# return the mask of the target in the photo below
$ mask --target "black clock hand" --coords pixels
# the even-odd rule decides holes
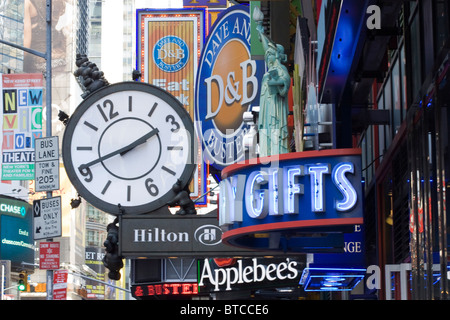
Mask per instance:
[[[119,152],[121,156],[122,156],[133,149],[139,145],[144,143],[150,138],[154,135],[158,133],[160,131],[156,128],[154,129],[142,137],[138,139],[134,142],[126,147],[120,149],[121,152]]]
[[[144,143],[150,138],[159,132],[160,131],[156,128],[151,131],[145,135],[128,145],[110,153],[97,159],[90,162],[89,163],[80,165],[78,168],[79,171],[83,171],[84,169],[88,168],[93,165],[108,159],[118,154],[123,155],[137,146]]]

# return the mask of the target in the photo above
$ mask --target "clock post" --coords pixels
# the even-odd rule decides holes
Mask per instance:
[[[52,66],[51,62],[52,56],[51,43],[52,43],[51,39],[52,15],[52,0],[46,0],[46,64],[46,114],[47,118],[46,125],[46,136],[48,137],[52,136],[52,94],[51,96],[52,88]],[[53,270],[46,270],[46,282],[47,300],[53,300],[53,277],[54,275]],[[47,191],[47,198],[52,198],[52,191]],[[54,238],[50,238],[46,241],[52,242]]]
[[[169,206],[179,206],[178,215],[196,214],[194,202],[190,199],[188,187],[196,167],[194,125],[190,115],[178,99],[166,91],[154,85],[136,81],[128,81],[110,84],[103,78],[103,73],[84,55],[78,54],[76,64],[78,68],[74,73],[83,89],[83,99],[71,116],[60,114],[60,119],[65,125],[62,147],[62,156],[67,176],[80,196],[97,209],[117,217],[108,227],[108,237],[104,244],[106,251],[104,264],[109,270],[109,279],[119,280],[121,264],[119,231],[121,217],[165,212],[170,215]]]

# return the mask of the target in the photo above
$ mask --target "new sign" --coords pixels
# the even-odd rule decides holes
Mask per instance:
[[[34,160],[35,154],[34,147],[35,139],[42,136],[42,112],[43,90],[43,78],[42,74],[0,74],[0,104],[2,108],[2,116],[0,122],[2,125],[3,133],[2,156],[1,160],[2,180],[32,180],[34,177]]]
[[[223,241],[243,247],[269,248],[274,250],[301,251],[309,249],[343,248],[343,238],[335,231],[347,232],[349,226],[362,223],[362,198],[360,149],[341,149],[295,153],[251,160],[252,163],[239,163],[223,170],[220,194],[220,226],[228,226],[228,231],[224,233]],[[328,238],[304,237],[304,233],[312,233],[320,231]],[[265,238],[251,236],[262,233],[273,233]]]

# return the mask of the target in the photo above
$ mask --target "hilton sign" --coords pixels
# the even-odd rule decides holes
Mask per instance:
[[[250,256],[260,255],[264,253],[243,249],[237,249],[222,243],[222,231],[218,224],[218,220],[216,212],[204,215],[186,216],[171,215],[168,211],[164,214],[160,214],[156,213],[144,216],[129,216],[125,215],[120,217],[119,224],[120,239],[119,246],[119,254],[125,257],[145,257],[164,258],[176,256],[181,257],[194,257],[246,256]]]

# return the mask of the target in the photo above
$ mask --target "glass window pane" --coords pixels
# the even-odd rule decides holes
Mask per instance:
[[[392,68],[392,100],[393,106],[392,104],[393,110],[392,109],[393,117],[393,123],[392,121],[394,136],[398,131],[401,124],[401,100],[400,85],[400,81],[399,64],[397,58]]]
[[[402,107],[402,119],[403,121],[406,117],[407,103],[407,84],[406,71],[406,67],[405,50],[403,45],[400,51],[400,60],[401,80],[401,85]]]
[[[379,149],[380,161],[382,161],[382,156],[386,147],[385,136],[385,125],[380,125],[378,126],[379,138]],[[383,110],[384,110],[384,98],[383,94],[381,94],[377,104],[378,104],[378,109]]]
[[[385,109],[390,111],[390,124],[392,124],[393,123],[392,118],[392,108],[393,110],[391,83],[391,77],[388,77],[385,84],[384,89],[384,107]],[[386,144],[385,149],[388,149],[389,146],[392,141],[392,125],[386,125],[385,128],[385,138]]]

